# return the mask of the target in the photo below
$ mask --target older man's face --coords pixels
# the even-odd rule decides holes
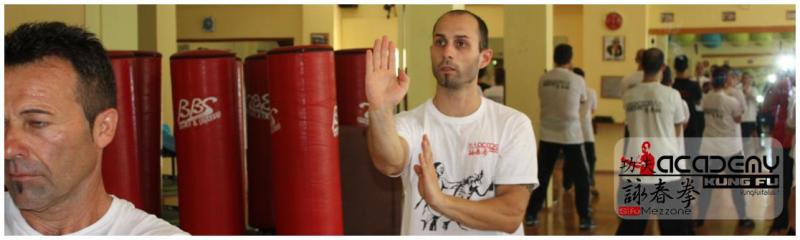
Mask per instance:
[[[77,101],[76,89],[78,77],[70,62],[58,57],[47,57],[32,63],[5,68],[5,185],[17,206],[23,210],[43,211],[82,188],[95,187],[84,184],[88,178],[100,172],[99,155],[102,148],[93,141],[92,132],[81,105]]]

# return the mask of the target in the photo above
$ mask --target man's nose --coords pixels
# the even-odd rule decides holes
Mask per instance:
[[[443,50],[443,57],[446,59],[453,59],[453,56],[455,52],[455,47],[454,49],[453,44],[446,44]]]
[[[26,156],[28,153],[29,148],[23,139],[23,132],[18,127],[14,127],[8,126],[5,130],[5,159],[10,160]]]

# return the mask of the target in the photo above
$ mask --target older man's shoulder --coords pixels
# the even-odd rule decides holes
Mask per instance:
[[[113,232],[109,235],[187,235],[189,234],[166,221],[144,211],[136,208],[132,203],[126,200],[114,197],[115,204],[118,204],[117,214],[114,225],[117,225],[113,229],[119,230],[121,232]]]

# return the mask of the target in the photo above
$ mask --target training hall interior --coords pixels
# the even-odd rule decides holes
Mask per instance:
[[[404,69],[413,81],[397,112],[410,110],[428,101],[435,94],[436,80],[431,73],[431,28],[441,14],[454,9],[465,9],[483,18],[488,28],[488,45],[495,53],[478,82],[483,88],[505,85],[500,97],[494,100],[522,112],[530,119],[537,138],[541,130],[539,76],[554,67],[553,48],[560,44],[569,44],[573,49],[572,66],[583,70],[587,88],[596,90],[597,100],[592,120],[596,160],[590,205],[596,227],[579,230],[575,206],[575,188],[563,188],[564,161],[557,162],[537,226],[525,225],[525,235],[614,235],[620,218],[615,210],[615,150],[624,138],[626,116],[620,89],[623,77],[637,71],[637,49],[661,48],[668,68],[679,54],[688,57],[688,76],[708,75],[712,66],[726,65],[752,76],[758,107],[765,102],[767,90],[781,80],[779,70],[795,65],[796,45],[795,5],[728,4],[724,5],[569,5],[549,4],[527,5],[493,5],[459,4],[452,5],[352,4],[304,5],[5,5],[4,32],[8,33],[24,22],[57,21],[86,28],[100,39],[112,60],[151,58],[148,71],[159,71],[141,92],[132,93],[133,105],[146,111],[131,114],[143,124],[120,125],[134,127],[138,157],[113,160],[108,148],[104,154],[104,179],[108,193],[131,198],[135,205],[193,234],[228,235],[271,235],[292,232],[297,234],[396,235],[401,233],[403,190],[401,178],[390,178],[377,171],[370,160],[366,144],[366,111],[358,103],[365,102],[362,83],[346,83],[341,78],[361,78],[364,53],[381,35],[396,43],[397,69]],[[291,46],[325,46],[304,51],[333,51],[336,81],[325,86],[335,89],[338,112],[333,116],[338,137],[327,157],[271,154],[269,144],[281,144],[279,140],[259,138],[271,132],[255,130],[251,122],[261,114],[288,114],[291,110],[270,113],[270,101],[248,91],[262,86],[248,82],[248,67],[275,49],[297,50]],[[174,74],[181,66],[174,61],[196,57],[191,51],[235,57],[238,69],[234,79],[236,107],[231,114],[235,119],[219,119],[236,126],[229,131],[181,140],[176,130],[206,124],[202,118],[199,122],[175,123],[186,106],[173,95],[184,94],[177,86],[192,88],[193,75]],[[753,226],[741,227],[736,220],[709,220],[695,229],[696,235],[769,235],[771,220],[758,215],[773,205],[771,199],[749,199],[748,210],[754,220]],[[229,159],[211,159],[187,152],[222,147],[237,153]],[[293,216],[292,222],[321,210],[330,217],[307,221],[307,226],[281,226],[281,216]],[[769,138],[772,118],[766,113],[757,117],[757,137]],[[650,220],[645,235],[661,235],[656,223]],[[713,203],[721,209],[734,206],[730,199]],[[752,145],[756,151],[768,148],[759,142]],[[188,223],[212,227],[182,228]],[[196,179],[180,178],[184,170]],[[276,122],[262,124],[276,128]],[[333,221],[333,231],[325,221]],[[131,166],[138,168],[131,177]],[[185,79],[177,83],[175,75]],[[236,214],[218,214],[233,210]]]

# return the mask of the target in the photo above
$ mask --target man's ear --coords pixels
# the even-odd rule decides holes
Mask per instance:
[[[493,51],[491,48],[487,48],[481,51],[480,52],[480,60],[479,65],[481,69],[482,69],[488,66],[491,62],[493,55]]]
[[[107,146],[114,138],[118,122],[118,111],[114,108],[110,108],[103,111],[96,116],[94,122],[94,126],[92,130],[93,138],[95,143],[98,148],[103,148]]]

